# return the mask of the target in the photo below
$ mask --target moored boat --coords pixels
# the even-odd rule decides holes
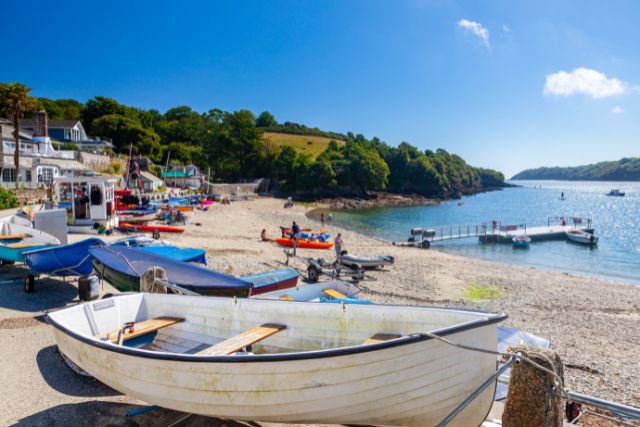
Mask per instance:
[[[433,338],[437,335],[467,346],[496,351],[496,327],[507,315],[456,310],[408,306],[351,305],[148,294],[133,294],[77,305],[47,314],[47,320],[52,325],[59,350],[76,365],[108,386],[137,399],[174,410],[228,419],[297,423],[424,426],[437,424],[496,371],[495,354],[460,349]],[[495,386],[485,389],[452,420],[451,426],[481,425],[493,402]]]
[[[298,239],[297,248],[318,249],[329,249],[333,246],[333,242],[324,242],[312,240],[304,239]],[[278,245],[286,247],[293,247],[294,243],[293,239],[289,238],[277,238],[275,240]]]
[[[311,284],[302,284],[298,286],[287,289],[282,289],[261,294],[253,297],[261,299],[276,299],[288,301],[308,302],[312,301],[321,302],[362,302],[365,300],[357,300],[357,295],[361,290],[354,284],[336,280],[337,281],[315,283]]]
[[[206,265],[206,251],[198,248],[181,248],[170,245],[145,245],[136,247],[135,249],[162,256],[171,258],[171,259],[183,262],[189,262],[198,263]]]
[[[146,210],[136,210],[122,211],[118,213],[120,221],[127,223],[147,222],[152,221],[156,219],[160,213],[160,209],[148,209]]]
[[[185,231],[183,227],[179,227],[166,225],[157,225],[137,224],[133,224],[125,222],[119,222],[119,228],[126,231],[143,232],[159,232],[178,233],[182,233]]]
[[[513,247],[518,248],[528,248],[531,242],[531,238],[525,234],[521,234],[521,235],[514,236],[512,239],[512,243]]]
[[[578,229],[572,229],[565,232],[566,237],[571,241],[582,244],[590,245],[594,245],[598,243],[598,237],[591,234]]]
[[[607,196],[614,197],[623,197],[625,196],[625,192],[622,192],[618,189],[611,189]]]
[[[247,297],[251,292],[253,284],[235,277],[219,273],[199,266],[141,250],[120,245],[106,247],[97,247],[89,249],[95,271],[102,277],[119,290],[124,292],[131,291],[140,291],[140,278],[149,268],[160,267],[166,271],[168,282],[203,295],[217,295]]]
[[[60,241],[56,238],[42,231],[29,227],[10,222],[0,223],[0,261],[7,262],[24,262],[24,252],[59,245]]]
[[[254,287],[252,293],[253,295],[285,289],[293,288],[298,284],[299,274],[296,270],[289,268],[244,276],[241,279],[253,284]]]

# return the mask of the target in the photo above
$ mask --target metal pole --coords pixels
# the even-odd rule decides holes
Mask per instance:
[[[637,419],[640,419],[640,409],[633,407],[608,401],[597,398],[579,393],[569,391],[568,394],[571,401],[579,403],[585,404],[609,411],[613,413],[623,415]]]
[[[511,357],[495,372],[475,390],[437,425],[437,427],[441,427],[445,426],[449,423],[476,398],[490,385],[495,382],[497,378],[501,376],[516,360],[516,357]]]

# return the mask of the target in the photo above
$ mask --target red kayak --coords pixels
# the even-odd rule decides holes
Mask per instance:
[[[154,232],[154,231],[170,233],[181,233],[185,231],[183,227],[179,227],[164,225],[154,225],[136,224],[132,224],[124,222],[120,222],[119,227],[127,230],[143,232]]]
[[[328,242],[312,241],[305,239],[299,239],[297,247],[299,248],[316,249],[328,249],[332,247],[334,243]],[[293,239],[287,238],[279,238],[275,240],[278,245],[288,247],[293,247]]]

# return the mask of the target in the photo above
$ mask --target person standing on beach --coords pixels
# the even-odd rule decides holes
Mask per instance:
[[[299,237],[300,239],[300,229],[295,220],[292,224],[292,228],[293,248],[293,254],[296,255],[296,253]]]
[[[344,242],[341,233],[338,233],[335,239],[334,240],[334,245],[336,253],[337,260],[340,261],[342,253],[342,249]]]
[[[325,218],[324,213],[321,213],[320,215],[320,219],[322,227],[324,228],[325,224]]]
[[[329,213],[327,218],[329,223],[332,223],[332,214],[331,212]]]

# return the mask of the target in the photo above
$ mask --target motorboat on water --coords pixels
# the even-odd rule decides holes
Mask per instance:
[[[572,229],[565,232],[566,237],[571,241],[582,244],[589,245],[596,245],[598,242],[598,237],[584,231],[577,229]]]
[[[508,316],[501,314],[415,306],[331,304],[139,293],[76,305],[46,314],[60,352],[74,364],[111,388],[145,402],[178,411],[228,419],[307,424],[343,424],[405,426],[424,426],[438,424],[496,371],[495,354],[462,349],[433,338],[438,335],[456,343],[494,352],[497,345],[497,325]],[[450,426],[481,425],[492,406],[496,382],[479,393],[451,422]]]
[[[625,196],[625,192],[622,192],[618,189],[611,189],[607,196],[614,197],[623,197]]]

